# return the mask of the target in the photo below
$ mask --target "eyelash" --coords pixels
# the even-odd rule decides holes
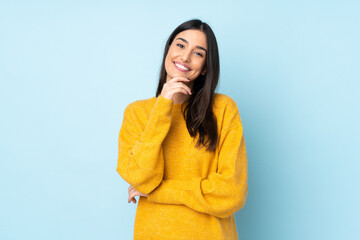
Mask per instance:
[[[203,54],[199,53],[199,56],[203,57]],[[180,45],[184,46],[181,44],[177,44],[177,46]],[[197,51],[197,53],[198,53],[198,52]]]

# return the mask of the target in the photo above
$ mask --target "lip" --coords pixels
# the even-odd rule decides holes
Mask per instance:
[[[192,70],[190,68],[190,67],[185,64],[178,62],[173,62],[175,67],[180,71],[183,72],[187,72]],[[187,68],[188,69],[189,69],[191,70],[185,70],[180,68],[175,65],[177,64],[181,65]]]

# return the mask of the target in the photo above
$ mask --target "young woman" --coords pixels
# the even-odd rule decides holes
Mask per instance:
[[[248,189],[247,181],[248,177],[246,148],[242,124],[236,102],[229,96],[214,92],[219,79],[219,56],[216,38],[209,25],[197,19],[182,23],[174,30],[166,42],[156,96],[131,103],[125,108],[123,120],[119,135],[119,147],[117,171],[124,180],[131,185],[128,190],[129,194],[128,202],[137,202],[135,197],[139,196],[134,228],[134,239],[158,240],[165,239],[169,240],[178,239],[194,240],[215,239],[238,240],[234,214],[245,205]]]

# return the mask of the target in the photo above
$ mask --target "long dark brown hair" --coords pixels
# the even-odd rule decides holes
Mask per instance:
[[[166,83],[166,78],[167,74],[165,68],[165,60],[171,45],[176,35],[181,32],[186,30],[193,29],[200,30],[205,33],[207,40],[207,50],[205,68],[206,66],[206,75],[199,75],[194,81],[192,93],[189,97],[188,103],[186,107],[183,111],[183,116],[186,121],[186,125],[190,136],[194,138],[199,134],[199,138],[196,144],[196,147],[202,146],[207,146],[206,151],[215,151],[218,141],[218,128],[216,118],[212,110],[214,93],[217,86],[220,72],[218,48],[216,38],[212,30],[208,24],[198,19],[192,19],[181,24],[171,33],[165,45],[164,53],[160,73],[159,82],[156,94],[156,98],[160,95],[164,84]]]

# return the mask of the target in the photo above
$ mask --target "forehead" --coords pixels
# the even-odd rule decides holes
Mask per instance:
[[[189,42],[189,44],[198,45],[205,47],[207,46],[207,41],[205,33],[199,30],[191,29],[190,30],[186,30],[181,32],[176,35],[175,39],[177,39],[179,37],[183,38]]]

